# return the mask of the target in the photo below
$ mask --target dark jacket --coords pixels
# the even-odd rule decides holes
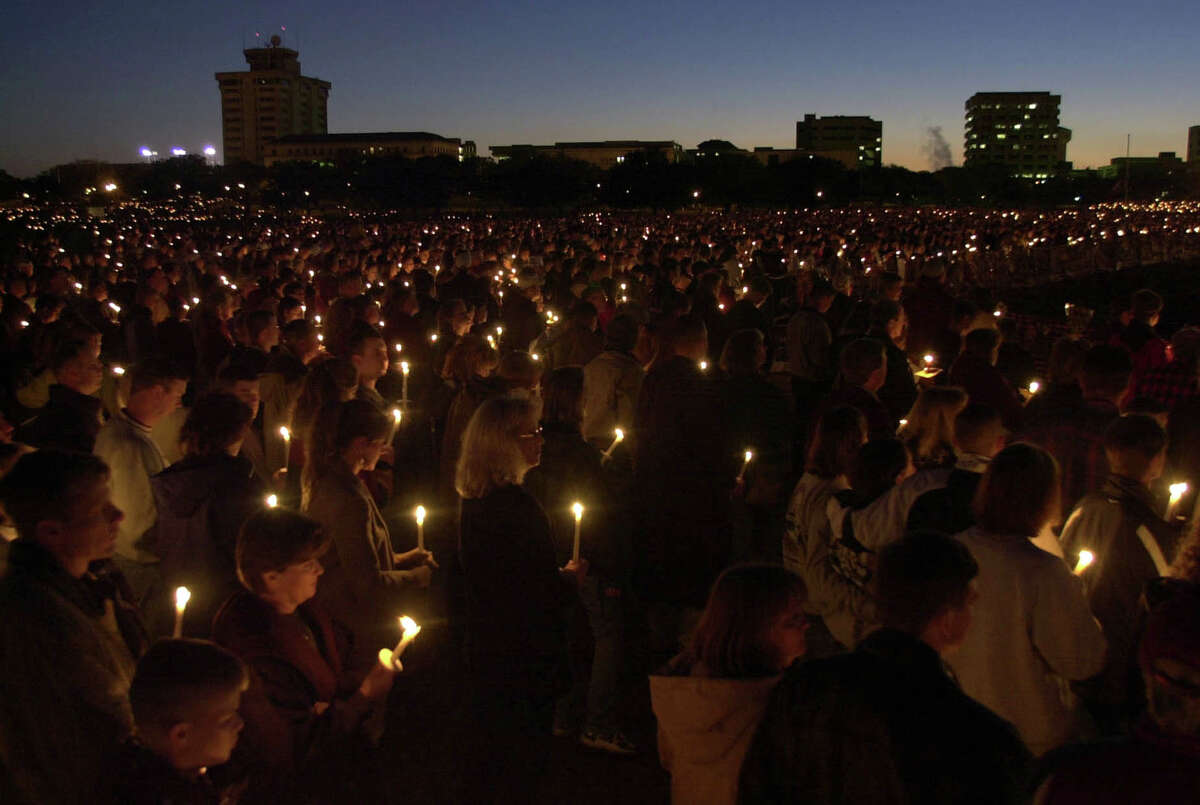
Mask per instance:
[[[96,438],[101,426],[101,415],[102,401],[97,397],[81,393],[61,384],[53,384],[49,390],[49,400],[34,419],[22,426],[15,434],[15,440],[40,449],[53,448],[86,453],[93,453]]]
[[[113,773],[115,783],[111,801],[115,805],[224,805],[235,802],[236,792],[220,790],[207,773],[202,771],[194,780],[184,776],[164,759],[132,739],[125,744]]]
[[[642,550],[637,551],[643,574],[643,594],[656,600],[702,607],[712,582],[728,562],[731,547],[729,496],[744,447],[732,445],[717,383],[688,358],[675,356],[654,366],[643,381],[636,414],[635,475]]]
[[[982,474],[957,468],[950,472],[945,487],[928,491],[918,497],[908,511],[906,530],[934,530],[949,535],[958,534],[976,524],[972,505]]]
[[[1085,399],[1081,394],[1076,400],[1065,394],[1055,402],[1037,410],[1035,416],[1026,418],[1023,438],[1043,448],[1057,459],[1060,469],[1063,517],[1067,516],[1083,496],[1099,489],[1108,471],[1103,445],[1103,435],[1108,425],[1120,416],[1119,408],[1110,401],[1099,399]],[[1040,394],[1033,397],[1036,402]]]
[[[931,278],[922,277],[910,292],[906,293],[903,303],[909,323],[908,328],[907,347],[915,353],[922,353],[931,349],[936,345],[939,334],[949,327],[954,300],[939,281]]]
[[[990,363],[971,354],[964,353],[958,357],[950,370],[947,381],[949,385],[962,387],[969,396],[971,402],[988,404],[996,408],[1001,414],[1005,427],[1012,431],[1020,430],[1022,418],[1023,401],[1018,393],[1011,387],[997,368]]]
[[[147,644],[145,631],[120,576],[108,562],[96,563],[97,572],[78,580],[67,573],[49,551],[37,544],[20,538],[11,544],[6,575],[0,582],[0,772],[0,791],[6,803],[92,803],[98,786],[133,727],[128,695],[135,664]]]
[[[787,394],[760,374],[730,376],[722,383],[721,394],[731,445],[753,450],[756,458],[746,471],[747,491],[755,490],[756,494],[747,498],[764,503],[763,495],[771,502],[778,502],[790,491],[790,487],[796,427],[794,409]]]
[[[838,407],[847,406],[857,408],[863,415],[867,424],[869,440],[894,438],[896,425],[889,412],[876,395],[858,386],[840,384],[832,393],[828,395],[818,409],[817,416],[813,417],[814,428],[823,414]]]
[[[1021,801],[1030,757],[1012,726],[963,693],[931,647],[905,633],[885,628],[867,637],[852,654],[793,665],[776,688],[741,771],[740,801],[746,803],[1006,803]]]
[[[349,781],[332,772],[358,748],[373,704],[357,691],[367,669],[349,665],[354,636],[311,600],[301,605],[293,615],[282,615],[258,596],[244,590],[234,595],[222,606],[214,622],[213,640],[243,659],[251,673],[251,686],[243,695],[240,711],[246,723],[235,758],[257,772],[251,788],[260,793],[274,793],[278,801],[285,801],[303,791],[309,796],[299,801],[321,801],[313,790],[337,791]],[[318,715],[315,705],[328,705]]]
[[[886,353],[887,367],[886,377],[883,384],[876,394],[880,401],[888,411],[893,430],[901,419],[907,416],[918,396],[918,392],[915,379],[905,351],[901,349],[885,334],[874,333],[871,337],[883,344]]]
[[[150,482],[158,515],[155,527],[156,544],[162,559],[160,569],[167,590],[186,585],[193,593],[185,614],[184,634],[193,637],[208,637],[216,611],[229,596],[241,589],[237,577],[234,553],[238,534],[247,517],[265,505],[267,489],[253,473],[251,464],[246,458],[220,455],[183,458],[152,478]]]
[[[1179,532],[1159,516],[1158,507],[1147,488],[1127,478],[1111,475],[1099,490],[1084,497],[1063,527],[1061,539],[1067,560],[1073,565],[1080,550],[1090,550],[1094,556],[1093,564],[1083,573],[1089,604],[1102,626],[1109,648],[1104,674],[1080,689],[1090,709],[1106,731],[1126,731],[1144,702],[1144,689],[1136,655],[1144,614],[1139,602],[1147,582],[1164,574],[1175,554]]]
[[[506,690],[514,699],[541,698],[553,693],[554,683],[565,681],[565,610],[574,592],[559,572],[549,519],[535,498],[519,486],[507,485],[479,498],[461,500],[459,554],[464,574],[468,672],[477,689]]]
[[[544,442],[540,464],[527,473],[523,485],[537,500],[546,512],[551,524],[557,564],[562,567],[572,556],[575,523],[571,505],[577,500],[585,506],[585,515],[581,523],[581,556],[589,562],[589,573],[607,581],[617,581],[627,575],[630,548],[627,543],[628,527],[623,528],[622,511],[611,493],[601,459],[601,451],[584,440],[578,427],[565,423],[543,423]]]

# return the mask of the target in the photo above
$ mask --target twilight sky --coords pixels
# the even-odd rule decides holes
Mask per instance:
[[[215,71],[246,69],[241,49],[260,30],[265,39],[286,25],[285,44],[299,49],[303,73],[330,81],[329,122],[332,132],[423,130],[476,141],[482,155],[490,145],[589,139],[673,139],[690,148],[705,138],[725,138],[744,148],[794,145],[794,122],[804,114],[865,114],[883,120],[883,161],[925,170],[929,126],[940,126],[957,165],[962,159],[964,101],[975,91],[1048,90],[1063,95],[1062,123],[1074,132],[1067,154],[1077,167],[1102,165],[1125,151],[1125,134],[1132,133],[1135,156],[1172,150],[1185,157],[1187,126],[1200,123],[1200,84],[1195,78],[1200,6],[1195,0],[1058,2],[946,2],[938,0],[835,2],[619,0],[586,3],[558,0],[322,3],[215,0],[197,5],[129,0],[123,3],[7,0],[0,45],[0,168],[20,177],[75,158],[133,162],[143,144],[165,153],[176,144],[194,152],[210,141],[220,149],[220,113]]]

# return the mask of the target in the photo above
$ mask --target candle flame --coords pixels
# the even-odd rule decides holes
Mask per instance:
[[[394,348],[397,353],[402,352],[403,348],[403,344],[398,342],[394,344]]]
[[[421,631],[421,627],[410,617],[405,615],[398,618],[403,634],[405,638],[415,637]]]
[[[182,613],[186,607],[191,597],[191,592],[186,586],[180,586],[175,591],[175,605],[177,613]]]
[[[418,525],[423,525],[426,515],[426,508],[422,505],[418,505],[415,511],[415,515],[416,521]]]
[[[1028,388],[1030,393],[1037,393],[1040,388],[1040,382],[1035,380],[1030,383]]]
[[[1179,482],[1172,484],[1168,487],[1170,495],[1170,503],[1176,503],[1182,498],[1182,496],[1188,492],[1189,486],[1187,482]]]
[[[1074,569],[1074,574],[1080,574],[1093,563],[1095,558],[1093,553],[1088,550],[1080,550],[1078,561]]]
[[[393,408],[391,412],[395,423],[399,425],[402,419],[402,413],[401,409],[397,408]]]
[[[121,376],[125,373],[125,369],[120,366],[113,366],[112,369],[113,374],[117,376]]]
[[[932,354],[926,354],[922,357],[925,364],[930,365],[934,362],[935,358]]]
[[[572,508],[576,522],[578,522],[582,519],[584,508],[582,504],[578,502],[573,503],[571,508]]]
[[[278,500],[277,495],[273,494],[269,494],[266,499],[266,505],[271,508],[275,508],[278,504]]]
[[[290,430],[286,426],[282,426],[278,429],[281,436],[286,442],[290,442],[291,434]]]
[[[401,361],[401,368],[402,372],[405,376],[409,374],[410,368],[408,361]]]
[[[624,431],[618,427],[614,429],[615,439],[618,443],[624,439]]]
[[[747,449],[744,453],[744,463],[749,463],[753,458],[753,451]]]
[[[705,359],[699,362],[699,367],[701,371],[706,371],[708,367],[708,363]]]

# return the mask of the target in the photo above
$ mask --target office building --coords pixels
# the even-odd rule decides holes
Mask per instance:
[[[1011,174],[1029,179],[1044,179],[1070,167],[1066,163],[1066,148],[1071,136],[1070,130],[1059,126],[1061,96],[1045,92],[982,92],[974,95],[966,101],[965,167],[976,167],[987,164],[998,164],[1006,167]]]
[[[1195,170],[1200,169],[1200,125],[1189,127],[1188,133],[1187,154],[1187,161],[1189,168]]]
[[[795,149],[801,153],[840,161],[850,169],[877,167],[881,165],[882,143],[882,122],[866,116],[843,116],[839,115],[820,117],[814,114],[805,114],[803,121],[797,121]]]
[[[269,167],[280,162],[297,161],[340,162],[373,157],[402,157],[407,158],[450,157],[462,160],[474,155],[475,143],[424,132],[388,132],[384,133],[292,134],[276,138],[263,145],[263,164]]]
[[[572,142],[557,142],[552,145],[526,145],[490,146],[491,154],[498,159],[518,157],[547,156],[581,161],[606,169],[621,163],[630,155],[640,152],[661,156],[671,163],[679,162],[683,155],[683,146],[673,141],[650,141],[622,140],[618,141]]]
[[[331,86],[329,82],[301,75],[298,51],[281,46],[280,36],[272,36],[268,46],[246,49],[244,55],[250,69],[246,71],[216,73],[221,99],[224,163],[249,162],[264,165],[266,143],[277,138],[298,135],[324,134],[328,131],[327,100]]]

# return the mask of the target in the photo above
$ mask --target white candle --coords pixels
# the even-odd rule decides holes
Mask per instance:
[[[425,550],[424,539],[423,525],[426,515],[426,511],[424,505],[418,505],[415,511],[415,515],[418,531],[418,549]]]
[[[290,456],[290,447],[291,433],[288,427],[282,425],[279,429],[279,433],[285,443],[285,447],[283,469],[286,471],[288,467]]]
[[[1166,519],[1169,520],[1173,517],[1175,510],[1184,494],[1188,493],[1189,485],[1185,482],[1179,482],[1169,485],[1169,493],[1170,493]]]
[[[402,361],[400,365],[402,373],[402,398],[401,403],[403,410],[407,410],[408,406],[408,384],[410,369],[410,364],[406,361]]]
[[[398,408],[393,408],[391,412],[393,420],[389,433],[388,440],[389,445],[392,442],[396,434],[397,429],[402,420],[402,411]]]
[[[584,508],[580,502],[575,502],[572,506],[575,521],[572,560],[578,563],[580,556],[581,528],[581,524]]]
[[[1035,380],[1029,383],[1028,389],[1030,394],[1036,394],[1040,389],[1040,381]]]
[[[383,666],[399,671],[403,670],[400,660],[406,648],[422,629],[414,620],[407,616],[401,616],[398,620],[402,630],[402,638],[394,649],[383,648],[379,651],[378,658]]]
[[[1088,550],[1080,550],[1079,557],[1077,563],[1073,571],[1077,576],[1087,569],[1094,561],[1094,554]]]
[[[269,494],[265,499],[266,505],[270,508],[275,508],[278,504],[278,500],[277,495],[273,494]]]
[[[175,592],[175,617],[173,633],[173,637],[178,638],[182,637],[183,621],[184,612],[191,596],[190,590],[184,586],[179,586]]]
[[[749,464],[752,460],[754,456],[753,451],[747,449],[744,453],[744,461],[740,471],[736,479],[738,483],[742,483],[744,480],[744,475]]]
[[[608,448],[604,452],[602,457],[604,461],[610,459],[614,449],[624,438],[624,434],[621,428],[618,427],[614,429],[614,439]]]

